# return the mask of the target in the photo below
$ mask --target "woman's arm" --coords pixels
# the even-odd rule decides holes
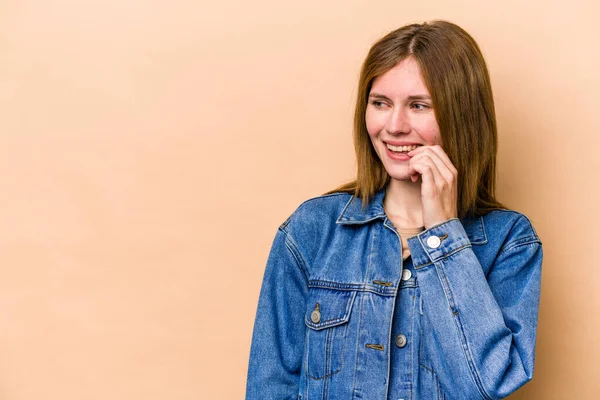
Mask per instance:
[[[463,399],[499,399],[509,395],[533,377],[534,357],[541,275],[542,251],[541,243],[527,219],[521,216],[514,221],[506,242],[495,259],[486,277],[460,221],[456,218],[435,226],[408,240],[416,271],[423,303],[423,336],[426,361],[438,376],[442,385],[449,392],[460,393]]]
[[[458,179],[456,169],[440,145],[419,147],[411,152],[410,171],[413,181],[421,178],[421,193],[424,225],[428,229],[409,241],[423,302],[424,348],[429,349],[427,362],[439,377],[441,384],[451,393],[460,393],[464,399],[499,399],[508,395],[532,378],[540,289],[542,254],[541,242],[526,217],[508,214],[498,231],[490,234],[506,235],[499,253],[485,256],[494,261],[486,274],[474,252],[464,228],[457,218]]]
[[[275,237],[267,263],[259,299],[255,322],[250,355],[247,385],[246,399],[296,399],[298,394],[298,381],[300,376],[304,346],[305,328],[304,316],[305,312],[305,301],[308,290],[307,285],[307,273],[301,266],[301,255],[281,227]]]

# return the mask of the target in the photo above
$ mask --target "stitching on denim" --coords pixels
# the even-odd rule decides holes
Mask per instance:
[[[356,296],[357,291],[354,291],[346,301],[346,307],[344,311],[344,315],[342,317],[334,318],[327,320],[320,321],[319,323],[314,323],[308,319],[308,315],[305,315],[305,324],[310,328],[314,330],[321,330],[344,323],[348,322],[353,304]]]
[[[438,271],[438,276],[442,282],[442,287],[446,293],[446,286],[448,289],[447,299],[451,306],[451,310],[453,313],[455,325],[458,331],[461,344],[471,375],[478,390],[483,399],[493,399],[487,392],[483,384],[483,382],[479,372],[475,364],[474,358],[471,352],[463,326],[460,315],[457,309],[452,293],[449,280],[447,279],[447,275],[444,268],[443,263],[436,263],[436,271]]]
[[[476,367],[470,348],[467,342],[466,336],[462,324],[460,315],[456,315],[454,319],[455,325],[459,333],[459,339],[461,343],[465,356],[467,360],[467,364],[471,373],[471,376],[475,382],[475,385],[483,399],[490,400],[494,400],[487,392],[484,386],[479,372]]]
[[[295,242],[293,238],[286,232],[282,230],[285,235],[285,245],[290,251],[293,255],[307,282],[308,283],[310,279],[308,264],[302,255],[297,244]]]
[[[533,232],[532,236],[536,238],[541,242],[541,240],[530,219],[525,215],[517,211],[505,209],[498,209],[496,210],[491,211],[494,212],[501,212],[510,213],[516,215],[517,217],[515,220],[515,224],[517,223],[519,219],[525,219],[529,225],[529,226]]]
[[[366,346],[364,347],[380,351],[384,351],[384,346],[380,344],[374,344],[368,343],[364,345]]]
[[[484,388],[479,372],[476,368],[467,340],[462,324],[461,317],[458,313],[454,313],[457,309],[450,285],[442,263],[435,263],[436,271],[452,313],[454,322],[459,335],[459,339],[473,380],[481,396],[485,399],[492,399]]]
[[[427,267],[428,266],[430,266],[434,264],[433,262],[426,262],[428,263],[418,265],[414,265],[415,270]]]
[[[304,370],[307,376],[309,376],[308,367],[308,363],[309,353],[308,349],[310,345],[310,330],[306,328],[305,337],[305,341],[304,362]],[[306,380],[306,395],[310,390],[310,380]]]
[[[342,349],[342,357],[340,366],[339,370],[341,370],[343,368],[345,361],[346,348],[348,332],[348,328],[349,324],[345,324],[347,325],[344,325],[344,331],[343,333],[344,337]]]
[[[422,315],[420,318],[420,342],[418,356],[418,362],[419,366],[423,366],[422,367],[431,371],[431,369],[423,364],[424,354],[425,340],[423,324],[424,326],[424,319]]]
[[[377,229],[373,229],[371,234],[371,238],[368,249],[367,249],[369,256],[368,254],[368,258],[367,267],[365,273],[365,278],[369,276],[370,271],[372,263],[373,255],[373,251],[375,243],[376,243]]]
[[[433,373],[435,372],[430,368],[426,366],[420,361],[419,364],[419,366]]]
[[[341,368],[329,374],[325,375],[322,377],[315,377],[310,374],[307,369],[307,376],[314,380],[321,380],[326,379],[340,372],[341,370]]]
[[[419,362],[419,366],[425,369],[433,374],[433,377],[436,384],[435,386],[438,388],[438,395],[439,395],[439,391],[441,387],[440,385],[440,381],[438,376],[433,369],[430,368],[420,363]],[[440,399],[439,397],[437,398]],[[443,400],[443,398],[441,399]]]
[[[328,330],[329,338],[329,342],[327,345],[328,353],[328,363],[326,359],[325,371],[331,371],[333,363],[334,345],[334,341],[335,331],[341,329],[341,327],[336,327]],[[342,350],[341,356],[340,365],[337,371],[341,371],[343,367],[343,353],[345,345],[347,324],[343,326],[344,331],[339,333],[343,335],[343,342],[341,352]],[[327,400],[328,398],[330,379],[324,381],[322,389],[324,394],[322,394],[323,400]]]
[[[347,291],[368,292],[388,297],[390,296],[394,296],[396,292],[396,287],[385,287],[373,286],[369,284],[361,283],[363,284],[346,284],[335,282],[326,281],[320,280],[309,280],[308,285],[309,288],[318,288],[333,289],[343,291]]]
[[[305,317],[305,322],[308,327],[312,329],[317,331],[324,330],[328,328],[340,325],[347,322],[349,318],[345,317],[327,320],[328,321],[318,323],[316,324],[308,320],[308,317]]]
[[[444,396],[443,391],[441,385],[441,383],[438,377],[437,378],[437,374],[434,373],[434,375],[436,375],[436,380],[438,392],[438,399],[443,400],[444,400]]]
[[[392,331],[394,323],[394,316],[396,308],[398,301],[398,296],[401,296],[400,287],[396,294],[392,303],[392,313],[391,311],[388,327],[387,342],[390,343],[392,335]],[[391,225],[391,221],[386,217],[383,226],[392,231],[396,235],[398,242],[397,242],[400,246],[400,257],[399,270],[402,271],[404,266],[404,261],[401,256],[402,254],[402,243],[401,238],[396,229]],[[389,388],[391,368],[391,351],[386,352],[387,358],[387,365],[385,385],[385,393],[389,393]],[[401,286],[402,281],[400,275],[400,280],[398,286]]]
[[[481,228],[483,233],[484,241],[482,242],[476,242],[472,244],[487,244],[488,241],[486,232],[485,227],[485,225],[483,217],[480,217],[481,224]]]
[[[355,352],[355,361],[358,365],[359,348],[358,344],[360,339],[360,334],[362,322],[363,318],[362,319],[363,313],[363,308],[365,300],[365,296],[361,294],[361,300],[360,305],[358,327],[357,325],[356,341],[357,345],[355,347],[356,351]],[[358,368],[354,368],[354,376],[352,390],[352,398],[354,399],[356,388]]]
[[[349,290],[351,291],[364,289],[366,284],[362,283],[358,284],[350,283],[343,283],[332,281],[321,280],[313,279],[309,281],[308,287],[323,288],[343,290]]]
[[[283,230],[285,233],[285,227],[286,229],[291,220],[292,216],[290,215],[279,227],[279,229]]]
[[[436,263],[436,271],[444,292],[451,311],[454,313],[457,308],[452,291],[443,266],[443,263]]]
[[[472,247],[470,243],[459,247],[446,254],[443,255],[435,259],[434,261],[419,265],[420,266],[415,266],[415,269],[420,269],[426,266],[432,265],[433,264],[439,261],[445,260],[459,251],[465,249],[463,248]]]
[[[305,270],[301,265],[301,264],[296,254],[287,242],[286,240],[285,245],[286,247],[290,252],[302,274],[305,280],[307,285],[308,285],[309,279]]]
[[[337,223],[341,223],[343,222],[341,219],[344,214],[345,214],[346,210],[350,205],[354,199],[355,197],[356,196],[352,196],[346,204],[342,210],[342,211],[336,220],[336,225]]]
[[[412,388],[414,376],[413,378],[413,374],[414,346],[415,337],[414,332],[415,316],[416,300],[416,290],[412,297],[412,303],[413,301],[411,313],[410,336],[410,381],[409,396],[409,400],[413,399],[412,398],[412,393],[413,389]]]
[[[504,249],[503,248],[499,255],[501,255],[513,250],[514,249],[519,247],[537,243],[541,245],[541,241],[537,238],[532,237],[534,236],[529,236],[529,237],[521,239],[516,240],[506,245]]]
[[[348,225],[361,225],[369,223],[376,220],[385,218],[385,214],[378,213],[367,217],[364,219],[347,219],[336,221],[336,223],[337,223]]]
[[[416,235],[417,237],[421,238],[421,236],[423,236],[427,233],[436,228],[450,223],[455,220],[460,221],[459,219],[455,217],[443,222],[437,224],[432,226]]]
[[[466,225],[463,224],[464,228],[466,232],[470,242],[474,245],[484,245],[488,243],[485,227],[484,221],[483,217],[479,217],[472,220],[473,221]],[[477,240],[472,240],[471,236],[468,231],[474,225],[477,224],[477,233],[472,234],[477,236],[481,235],[481,240],[478,236]]]
[[[326,347],[324,365],[326,373],[331,370],[333,351],[332,346],[333,348],[333,344],[334,332],[335,328],[333,329],[329,329],[325,331],[325,343]],[[340,368],[341,371],[341,365]]]
[[[418,287],[418,284],[416,279],[414,278],[409,279],[411,280],[405,281],[401,281],[399,290],[402,290],[406,288],[414,288]]]
[[[380,219],[385,217],[385,214],[380,212],[371,216],[369,216],[365,219],[349,219],[351,218],[342,219],[347,210],[350,205],[356,198],[354,195],[347,203],[338,217],[335,224],[341,224],[356,225],[365,224],[370,222],[374,220]]]
[[[305,369],[307,376],[314,380],[322,380],[330,377],[340,372],[344,366],[345,356],[346,342],[347,344],[348,326],[350,324],[346,324],[342,327],[338,326],[333,328],[338,330],[343,329],[343,332],[339,332],[343,338],[343,343],[341,353],[340,367],[336,370],[328,374],[326,374],[322,377],[315,377],[309,373],[308,364],[308,352],[307,350],[306,365]],[[333,358],[333,337],[335,336],[334,329],[328,329],[326,333],[326,352],[329,354],[326,357],[325,371],[331,369],[332,362]],[[307,334],[307,348],[308,346],[308,332]],[[324,383],[324,386],[329,386],[328,383]],[[328,387],[325,392],[328,396]],[[326,365],[328,361],[329,365]],[[325,391],[325,387],[323,388]]]

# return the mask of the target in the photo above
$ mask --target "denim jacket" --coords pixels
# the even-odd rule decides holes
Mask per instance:
[[[355,399],[388,400],[390,382],[394,381],[405,389],[402,400],[463,399],[500,399],[510,394],[533,377],[542,257],[541,242],[527,217],[515,211],[495,210],[482,217],[461,220],[451,219],[408,239],[412,261],[409,275],[404,270],[400,237],[383,210],[384,191],[380,191],[363,210],[360,199],[345,193],[330,194],[306,201],[281,225],[275,237],[266,268],[258,305],[250,354],[246,399]],[[391,348],[402,345],[403,362],[392,367]],[[399,345],[391,329],[396,323],[405,328],[405,339]]]

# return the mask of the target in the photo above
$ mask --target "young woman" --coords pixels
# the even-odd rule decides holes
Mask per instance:
[[[358,168],[356,180],[327,194],[305,202],[279,227],[267,264],[256,316],[248,373],[247,399],[498,399],[507,396],[532,378],[533,371],[542,259],[541,241],[526,216],[505,208],[495,199],[496,123],[490,79],[481,52],[472,37],[453,23],[437,21],[405,26],[386,35],[372,47],[361,69],[355,116],[354,137]]]

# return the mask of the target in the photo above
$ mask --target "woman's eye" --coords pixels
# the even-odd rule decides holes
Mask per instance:
[[[414,108],[418,110],[424,110],[429,108],[429,106],[425,104],[419,103],[415,103],[411,106]]]
[[[383,107],[385,105],[384,102],[377,100],[373,100],[371,103],[374,107],[379,108]]]

